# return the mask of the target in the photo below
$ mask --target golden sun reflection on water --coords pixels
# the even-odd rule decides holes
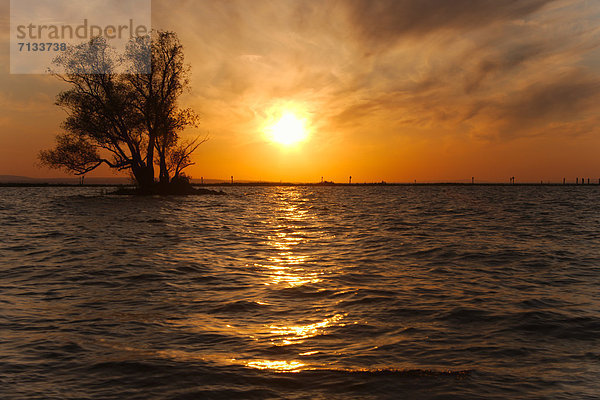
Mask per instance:
[[[304,221],[309,218],[308,210],[304,210],[295,205],[287,203],[291,200],[297,200],[299,194],[295,192],[290,192],[287,199],[281,198],[282,205],[276,208],[277,221],[274,225],[272,234],[267,235],[265,244],[277,250],[276,255],[270,256],[268,265],[254,264],[257,269],[265,275],[267,279],[262,283],[266,286],[283,284],[289,287],[294,287],[321,282],[322,271],[309,271],[302,266],[310,261],[309,257],[294,251],[296,247],[311,239],[293,223]]]
[[[278,339],[272,339],[273,343],[279,341],[281,345],[287,345],[300,343],[309,338],[314,337],[324,332],[325,329],[334,325],[344,326],[344,324],[337,323],[345,317],[341,314],[337,314],[332,317],[327,318],[320,322],[306,325],[294,326],[281,326],[273,325],[269,326],[271,334],[277,335]]]
[[[300,345],[309,339],[325,333],[332,328],[346,326],[341,321],[345,318],[346,314],[337,314],[312,324],[298,325],[282,325],[278,324],[268,325],[244,325],[241,320],[236,324],[230,324],[218,318],[199,315],[193,320],[188,319],[184,322],[170,321],[172,325],[203,333],[209,332],[226,336],[246,337],[256,343],[271,346],[277,346]],[[224,363],[244,366],[249,368],[279,372],[299,372],[303,370],[319,368],[320,366],[297,360],[281,360],[263,359],[243,354],[237,355],[234,359],[233,355],[216,351],[200,353],[174,349],[160,350],[154,353],[160,357],[183,361],[198,361]],[[298,357],[306,357],[317,354],[319,350],[309,350],[297,354]],[[143,351],[127,347],[122,348],[131,351]]]
[[[271,265],[265,265],[255,264],[255,267],[261,268],[263,273],[268,277],[268,280],[263,283],[267,286],[276,285],[285,285],[291,288],[308,284],[321,282],[320,276],[320,272],[308,272],[302,268],[295,268],[287,266]]]
[[[253,264],[263,275],[265,279],[263,284],[267,286],[275,286],[282,285],[291,288],[322,282],[323,270],[311,271],[309,265],[311,261],[308,255],[302,254],[300,245],[312,239],[300,225],[310,219],[310,211],[290,202],[300,200],[300,193],[296,191],[291,191],[278,198],[282,205],[275,208],[277,217],[272,233],[266,237],[266,244],[277,251],[276,255],[270,256],[267,265]],[[283,346],[302,343],[306,340],[324,333],[328,329],[335,325],[341,325],[340,321],[344,318],[344,314],[337,314],[314,323],[301,325],[283,324],[276,324],[264,325],[258,330],[247,335],[260,341],[265,339],[270,345]],[[281,372],[296,372],[310,367],[300,361],[256,359],[244,360],[245,365],[251,368]],[[319,353],[318,350],[299,352],[298,357],[305,357]]]
[[[340,326],[345,326],[340,322],[345,316],[341,314],[337,314],[318,322],[312,324],[293,326],[272,325],[268,327],[271,338],[270,340],[274,346],[284,346],[302,343],[307,339],[317,336],[323,333],[329,328],[335,325]],[[270,370],[276,372],[298,372],[302,370],[312,368],[304,362],[297,361],[273,360],[260,359],[242,360],[231,359],[234,362],[241,362],[247,367],[264,370]],[[298,356],[309,356],[319,353],[319,351],[306,351],[308,352],[299,353]]]
[[[248,320],[235,314],[225,314],[211,315],[201,312],[183,319],[175,319],[167,321],[170,325],[204,334],[214,334],[235,340],[244,340],[251,351],[232,354],[222,349],[218,345],[205,348],[198,353],[174,350],[160,352],[162,357],[224,363],[273,372],[290,373],[322,367],[310,361],[310,356],[323,352],[311,339],[328,333],[332,329],[345,326],[346,314],[334,310],[302,313],[294,317],[268,316],[268,309],[278,307],[282,310],[289,310],[289,296],[293,296],[295,291],[287,292],[288,289],[317,284],[323,282],[326,270],[314,262],[310,252],[305,251],[303,245],[326,234],[314,226],[309,230],[305,228],[307,223],[312,224],[314,217],[309,210],[302,207],[300,191],[292,190],[274,195],[278,204],[274,205],[275,216],[270,221],[269,229],[263,237],[263,243],[271,249],[260,262],[246,264],[244,268],[252,270],[253,295],[244,298],[244,302],[253,304],[258,313],[265,306],[265,317]],[[287,355],[273,360],[264,350],[272,351],[274,347],[285,348],[280,350]],[[312,286],[299,290],[318,291],[320,287]],[[228,303],[230,298],[224,298],[223,302]]]
[[[267,244],[270,246],[274,247],[279,250],[290,250],[292,246],[299,244],[301,241],[301,239],[296,237],[290,236],[284,232],[280,232],[273,236],[269,236]]]
[[[254,360],[250,361],[245,361],[244,363],[247,367],[264,370],[270,370],[278,372],[299,372],[306,364],[296,361],[282,361],[260,360]],[[232,361],[236,361],[235,359]]]

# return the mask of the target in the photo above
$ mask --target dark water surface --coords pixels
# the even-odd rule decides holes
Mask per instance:
[[[0,398],[5,399],[413,399],[600,399],[600,187],[466,187],[344,187],[230,188],[228,197],[135,198],[100,196],[98,188],[0,188]]]

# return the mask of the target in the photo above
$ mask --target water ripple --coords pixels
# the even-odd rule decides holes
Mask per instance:
[[[134,198],[103,196],[95,188],[0,188],[0,222],[3,229],[0,251],[0,398],[161,399],[234,398],[390,399],[402,396],[421,399],[598,398],[600,321],[600,219],[597,187],[352,187],[231,188],[226,197]]]

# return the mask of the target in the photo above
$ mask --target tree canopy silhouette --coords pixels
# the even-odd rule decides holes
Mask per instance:
[[[141,192],[148,193],[168,189],[170,184],[181,184],[183,170],[193,164],[190,156],[206,138],[197,138],[188,142],[182,139],[181,134],[186,128],[198,126],[198,117],[192,109],[181,109],[178,105],[178,98],[189,86],[190,67],[185,64],[183,49],[175,33],[156,31],[150,36],[133,39],[128,45],[125,55],[118,58],[104,38],[97,37],[84,44],[72,47],[56,58],[54,63],[65,71],[54,74],[70,85],[70,89],[62,92],[57,96],[56,104],[66,110],[68,115],[63,124],[64,133],[57,135],[56,145],[53,149],[41,151],[39,157],[42,165],[80,175],[86,174],[104,164],[116,170],[130,170]],[[117,73],[118,67],[128,66],[128,73]],[[156,179],[155,167],[158,167],[158,183]]]

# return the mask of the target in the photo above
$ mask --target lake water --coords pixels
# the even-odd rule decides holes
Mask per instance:
[[[237,187],[225,189],[231,195],[166,198],[101,197],[99,188],[0,188],[0,398],[5,399],[476,399],[600,399],[600,187],[496,186],[385,186],[379,187]]]

